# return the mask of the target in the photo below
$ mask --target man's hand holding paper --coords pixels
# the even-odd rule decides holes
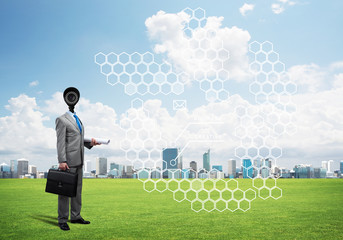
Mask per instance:
[[[110,143],[110,139],[95,138],[91,138],[85,137],[84,140],[84,142],[90,142],[94,145],[98,145],[103,144],[108,145]]]

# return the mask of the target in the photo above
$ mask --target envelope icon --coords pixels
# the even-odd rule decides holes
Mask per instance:
[[[173,109],[174,111],[179,110],[186,109],[187,107],[187,101],[185,100],[173,100]]]

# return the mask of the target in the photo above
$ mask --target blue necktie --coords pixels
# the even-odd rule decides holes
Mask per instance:
[[[73,115],[76,120],[78,126],[81,134],[82,130],[82,129],[79,119],[75,113],[74,115]]]

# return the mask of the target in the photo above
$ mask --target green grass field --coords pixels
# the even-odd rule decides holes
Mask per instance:
[[[283,196],[279,200],[269,199],[265,200],[257,199],[252,202],[251,209],[246,212],[238,211],[234,212],[226,211],[222,212],[214,211],[209,213],[204,211],[197,213],[191,210],[189,201],[179,203],[174,200],[171,192],[155,192],[149,193],[143,190],[141,181],[130,179],[84,179],[82,216],[87,220],[92,221],[90,225],[69,224],[72,231],[63,232],[59,229],[57,223],[57,196],[44,192],[46,179],[0,179],[0,239],[343,239],[343,179],[279,179],[276,184],[283,189]]]

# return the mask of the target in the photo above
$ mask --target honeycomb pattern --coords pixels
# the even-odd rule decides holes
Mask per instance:
[[[184,40],[188,47],[181,52],[186,62],[185,66],[174,66],[167,61],[162,59],[163,56],[148,52],[142,54],[135,52],[131,54],[124,52],[117,54],[112,52],[108,54],[100,52],[95,55],[95,63],[99,65],[101,74],[105,75],[108,84],[113,85],[122,85],[126,94],[131,96],[137,94],[142,96],[148,94],[154,95],[161,94],[165,95],[172,94],[180,95],[184,92],[185,84],[191,81],[198,81],[201,90],[205,93],[206,100],[210,102],[226,100],[229,98],[229,93],[224,87],[229,79],[229,73],[227,69],[230,57],[229,51],[225,49],[222,39],[216,33],[216,31],[208,27],[204,28],[207,21],[205,11],[200,8],[194,10],[187,8],[182,11],[190,16],[189,22],[184,22]]]
[[[163,61],[155,57],[153,53],[149,52],[142,54],[136,52],[131,54],[125,52],[118,54],[112,52],[107,55],[101,52],[95,55],[95,63],[99,65],[101,73],[106,76],[107,83],[113,86],[116,85],[123,85],[125,93],[131,96],[135,94],[143,95],[148,94],[154,95],[161,94],[167,95],[172,93],[178,95],[182,94],[184,91],[184,83],[188,78],[186,73],[176,73],[173,69],[172,65],[166,61]]]
[[[242,165],[245,170],[254,172],[253,176],[247,175],[251,178],[255,178],[263,176],[263,178],[272,177],[280,177],[280,175],[272,175],[271,172],[270,166],[264,166],[261,164],[264,160],[273,161],[273,164],[277,162],[275,161],[282,156],[282,148],[277,145],[277,140],[281,135],[288,134],[292,134],[295,132],[295,128],[289,113],[282,112],[275,107],[271,105],[264,107],[244,105],[240,105],[235,108],[235,112],[239,123],[235,129],[234,135],[240,139],[240,145],[235,148],[235,156],[243,161],[243,159],[249,159],[251,162],[251,166],[246,166]],[[255,164],[256,161],[259,164]]]
[[[210,212],[215,210],[221,212],[228,210],[232,212],[237,210],[246,211],[250,209],[252,201],[256,199],[257,194],[260,190],[263,194],[264,189],[272,190],[264,186],[259,188],[255,187],[244,190],[240,189],[238,181],[234,179],[213,179],[209,178],[203,179],[196,178],[192,179],[178,179],[170,178],[172,179],[154,178],[147,178],[145,179],[140,179],[143,183],[144,189],[148,192],[158,191],[159,192],[169,191],[173,193],[174,200],[178,202],[188,201],[191,205],[191,209],[196,212],[205,211]],[[152,176],[152,170],[140,170],[145,172],[144,176]],[[275,199],[280,196],[274,195]]]
[[[159,174],[155,175],[156,169],[141,169],[138,173],[141,177],[139,180],[143,182],[143,189],[149,193],[154,191],[161,192],[169,191],[173,193],[174,200],[178,202],[188,201],[191,205],[191,209],[196,212],[205,211],[210,212],[215,210],[221,212],[228,210],[232,212],[239,210],[246,212],[251,208],[251,202],[255,200],[258,197],[264,200],[271,198],[276,200],[282,197],[282,189],[276,186],[276,179],[270,178],[254,178],[252,181],[252,187],[243,190],[239,186],[237,179],[217,179],[209,178],[209,174],[206,179],[196,178],[191,179],[187,178],[178,179],[174,178],[165,179],[161,178],[163,171],[158,170]],[[197,173],[199,175],[202,170]]]
[[[135,169],[156,168],[162,165],[162,161],[161,150],[167,146],[167,142],[162,138],[160,129],[157,126],[155,120],[149,117],[149,112],[144,108],[143,101],[138,98],[134,98],[131,103],[131,107],[124,116],[123,115],[120,121],[120,127],[125,133],[125,138],[120,141],[120,147],[125,153],[126,159],[130,161]]]
[[[274,51],[272,43],[267,41],[262,43],[255,41],[249,44],[250,63],[249,68],[254,77],[254,81],[249,85],[249,91],[254,95],[257,106],[240,105],[234,109],[240,123],[235,130],[235,136],[240,139],[240,145],[235,148],[235,156],[242,160],[242,169],[252,181],[252,187],[243,190],[239,188],[237,179],[219,179],[219,173],[215,174],[218,179],[211,178],[215,169],[208,172],[200,168],[198,173],[183,172],[179,169],[161,171],[162,161],[162,149],[168,146],[167,142],[163,138],[160,130],[145,108],[142,100],[138,98],[132,100],[131,107],[120,120],[120,127],[125,133],[125,138],[121,140],[120,147],[125,153],[126,159],[131,161],[137,174],[138,179],[143,182],[143,188],[148,192],[156,191],[161,192],[169,191],[173,193],[173,199],[179,202],[188,201],[195,212],[206,211],[246,211],[250,209],[251,203],[258,197],[264,200],[271,198],[276,200],[282,197],[282,190],[277,185],[277,177],[272,172],[270,161],[275,161],[282,156],[282,149],[276,144],[276,139],[284,134],[292,134],[297,130],[292,122],[296,107],[291,99],[291,95],[296,93],[297,88],[285,71],[285,66],[279,59],[279,55]],[[193,9],[187,8],[182,11],[190,16],[184,23],[184,41],[188,47],[182,52],[185,62],[185,66],[174,66],[160,55],[149,52],[143,53],[112,53],[105,54],[101,52],[95,55],[94,61],[99,67],[102,74],[106,76],[107,83],[113,86],[122,86],[126,94],[130,96],[136,95],[157,94],[167,95],[172,94],[179,95],[184,92],[185,85],[192,81],[197,82],[207,101],[210,102],[228,100],[229,92],[226,88],[230,75],[227,69],[230,64],[230,54],[217,32],[206,25],[207,21],[205,10],[199,8]],[[174,100],[173,105],[174,110],[183,109],[184,100]],[[161,178],[166,171],[168,172],[168,179]],[[243,159],[250,159],[250,164],[244,164]],[[190,178],[191,174],[200,178]]]
[[[227,65],[229,64],[230,54],[228,50],[224,48],[223,40],[217,35],[217,31],[209,27],[205,27],[207,21],[205,9],[198,8],[193,10],[189,8],[187,8],[182,11],[190,16],[190,20],[184,24],[184,36],[188,43],[188,48],[183,52],[184,58],[186,61],[186,69],[193,73],[192,76],[192,80],[198,82],[201,90],[205,93],[206,100],[210,102],[227,100],[229,97],[229,92],[224,88],[229,79],[229,72],[227,69]]]
[[[297,92],[297,86],[294,82],[290,80],[289,75],[285,71],[285,64],[280,61],[278,53],[274,51],[273,44],[268,41],[261,43],[254,41],[249,44],[249,53],[251,61],[249,67],[250,72],[254,75],[254,80],[249,87],[249,91],[254,94],[256,103],[261,104],[272,104],[282,110],[289,112],[295,112],[296,108],[295,104],[292,101],[291,96]]]
[[[204,28],[207,22],[206,13],[205,9],[199,8],[194,9],[188,8],[183,9],[185,10],[181,10],[188,15],[189,15],[190,19],[189,21],[184,23],[184,33],[186,37],[190,38],[193,36],[193,32],[195,29]]]
[[[249,46],[249,54],[251,61],[249,67],[250,71],[254,76],[254,80],[249,86],[249,90],[255,97],[256,106],[246,104],[238,106],[234,109],[240,123],[235,129],[235,136],[240,139],[240,146],[235,148],[235,156],[242,160],[243,171],[246,171],[248,178],[260,178],[264,179],[273,178],[277,178],[281,175],[273,175],[270,167],[260,163],[266,160],[276,162],[276,160],[282,156],[282,150],[277,144],[277,139],[285,134],[292,135],[296,133],[296,127],[294,123],[294,118],[296,107],[290,96],[296,93],[297,87],[289,78],[288,74],[285,71],[285,65],[280,61],[278,53],[274,51],[273,43],[267,41],[260,43],[254,40]],[[250,159],[249,166],[243,166],[243,159]]]

